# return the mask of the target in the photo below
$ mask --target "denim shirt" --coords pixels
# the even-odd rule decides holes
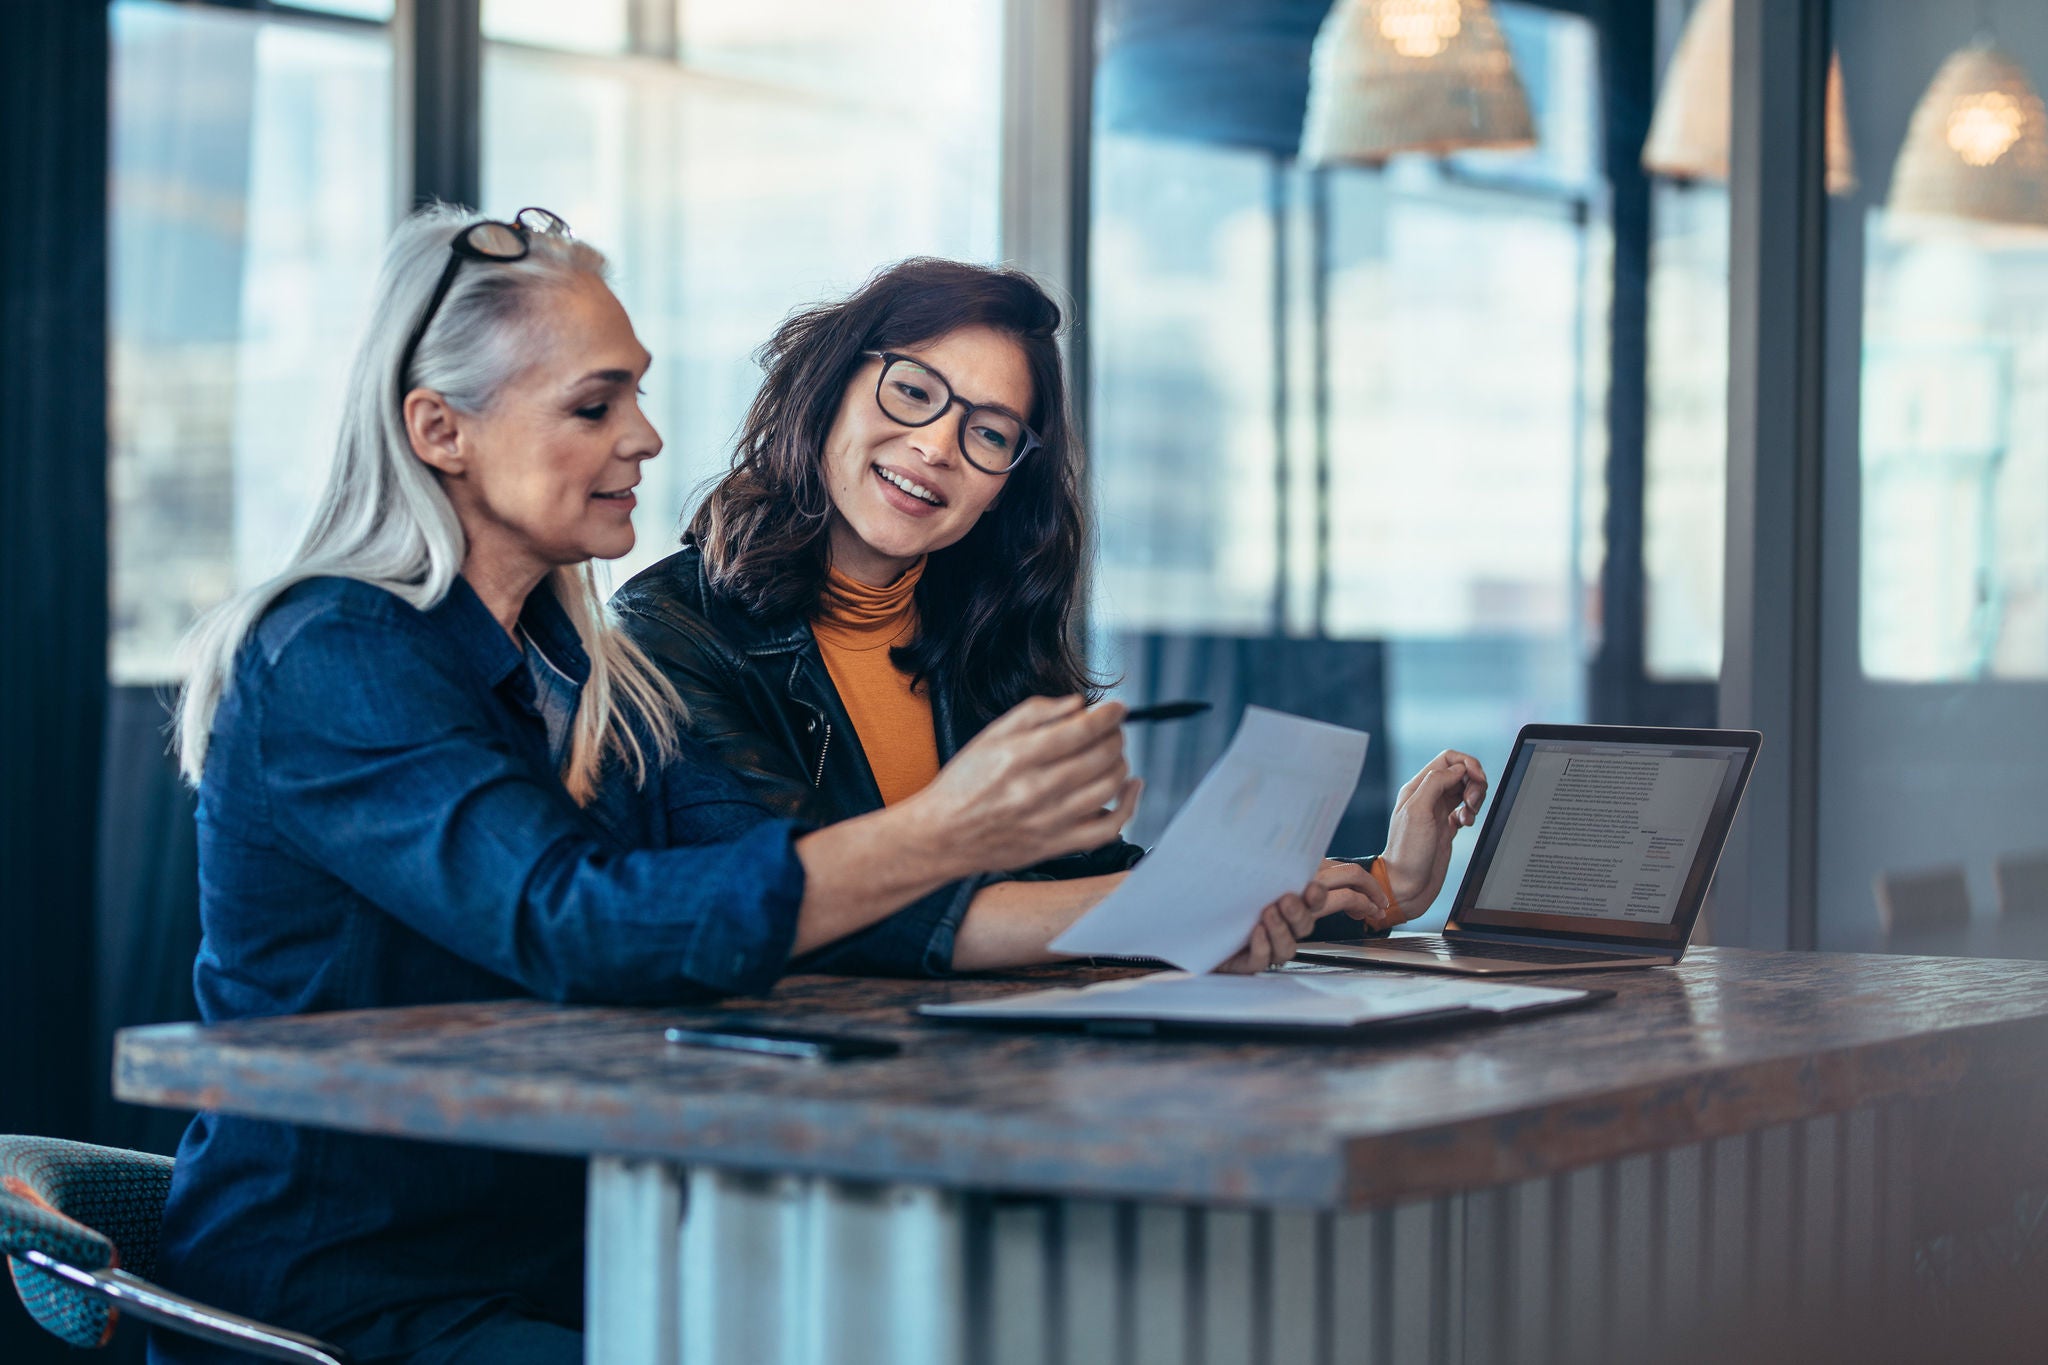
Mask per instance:
[[[535,996],[557,1001],[680,1002],[767,990],[787,965],[805,880],[792,843],[805,826],[772,816],[694,746],[640,786],[609,780],[591,809],[578,808],[561,783],[523,654],[462,579],[426,613],[367,583],[324,577],[293,587],[265,614],[243,646],[216,717],[198,798],[202,944],[194,972],[204,1020]],[[498,1305],[573,1325],[580,1321],[583,1175],[579,1161],[371,1137],[220,1115],[200,1115],[182,1141],[164,1224],[159,1276],[167,1286],[226,1308],[331,1339],[364,1360],[404,1354]],[[520,626],[578,690],[590,666],[563,611],[544,589],[530,598]],[[243,1358],[158,1333],[151,1359],[189,1363]]]

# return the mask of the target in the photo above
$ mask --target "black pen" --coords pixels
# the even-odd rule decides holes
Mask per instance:
[[[1177,700],[1130,710],[1124,718],[1124,723],[1165,721],[1191,717],[1211,710],[1212,704],[1206,701],[1192,700]]]
[[[689,1027],[666,1027],[664,1037],[669,1044],[742,1052],[803,1060],[834,1061],[890,1056],[902,1050],[893,1040],[755,1026]]]

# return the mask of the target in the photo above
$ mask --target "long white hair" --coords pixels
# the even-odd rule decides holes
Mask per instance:
[[[467,209],[437,203],[405,219],[389,242],[376,286],[375,309],[350,371],[333,465],[312,524],[284,572],[220,605],[197,623],[183,645],[191,666],[179,700],[176,729],[182,772],[195,785],[201,776],[213,721],[244,639],[278,596],[302,580],[324,576],[352,578],[386,589],[424,612],[441,602],[458,574],[467,548],[464,533],[436,472],[415,456],[405,429],[401,399],[416,386],[435,390],[460,413],[484,413],[527,365],[536,297],[581,275],[605,279],[606,261],[600,251],[565,236],[535,232],[521,262],[465,262],[421,343],[403,383],[396,373],[402,350],[447,262],[455,235],[479,217]],[[629,709],[660,758],[674,754],[681,701],[666,679],[609,619],[591,564],[554,569],[547,583],[578,633],[591,664],[562,777],[576,801],[589,802],[607,755],[616,755],[643,782],[649,757],[627,714]]]

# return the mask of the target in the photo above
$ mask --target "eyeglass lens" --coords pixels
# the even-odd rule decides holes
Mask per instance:
[[[514,216],[514,222],[532,232],[539,232],[568,237],[573,235],[567,223],[548,209],[536,207],[529,207],[520,209]]]
[[[885,414],[908,426],[925,426],[937,420],[954,401],[947,383],[924,367],[905,357],[890,362],[882,377],[877,398]],[[1024,442],[1024,428],[1016,418],[993,408],[973,407],[966,413],[961,438],[965,455],[974,465],[990,472],[1005,472],[1020,459]]]
[[[517,260],[527,254],[527,245],[520,233],[511,225],[495,221],[483,221],[466,230],[465,244],[472,253],[489,258],[507,260]]]

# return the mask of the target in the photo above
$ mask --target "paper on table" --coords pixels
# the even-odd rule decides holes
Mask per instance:
[[[1156,957],[1193,972],[1209,972],[1242,948],[1262,909],[1283,894],[1303,890],[1318,867],[1361,773],[1369,736],[1363,732],[1248,706],[1230,746],[1202,780],[1155,846],[1119,887],[1051,943],[1053,950],[1065,953]]]
[[[1125,1019],[1215,1023],[1347,1026],[1463,1008],[1499,1013],[1570,1000],[1585,994],[1580,990],[1501,985],[1446,977],[1384,973],[1325,975],[1285,972],[1233,977],[1163,972],[1081,988],[1057,988],[981,1002],[923,1006],[919,1012],[936,1017],[1038,1019]]]

